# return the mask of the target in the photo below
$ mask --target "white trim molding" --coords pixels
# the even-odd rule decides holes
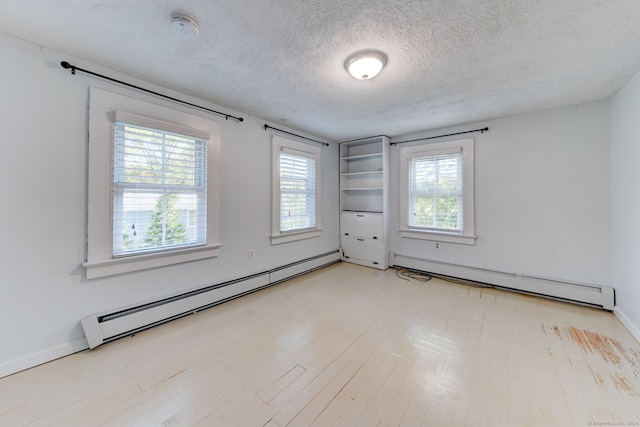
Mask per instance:
[[[10,360],[0,364],[0,378],[52,361],[69,355],[75,353],[88,349],[89,345],[87,339],[83,337],[69,342],[32,353],[25,356]]]
[[[319,237],[322,231],[321,204],[321,151],[320,147],[307,143],[282,137],[278,135],[272,135],[272,157],[271,161],[272,165],[271,172],[272,172],[271,185],[272,198],[271,229],[270,237],[272,245],[292,242],[312,238]],[[286,153],[312,160],[315,164],[315,213],[314,211],[315,225],[312,227],[285,231],[281,231],[281,217],[280,213],[281,205],[281,195],[280,184],[281,186],[280,165],[281,153]]]
[[[400,148],[400,227],[399,231],[400,237],[470,245],[475,245],[474,192],[474,138],[456,140],[414,145]],[[419,157],[439,156],[453,153],[460,153],[461,158],[462,182],[462,212],[461,231],[429,230],[412,227],[409,224],[409,163],[411,159]]]
[[[128,272],[153,268],[173,264],[193,261],[216,257],[219,255],[219,249],[223,246],[220,244],[174,250],[170,252],[158,252],[127,257],[116,258],[103,261],[91,262],[85,262],[81,265],[86,268],[87,279],[99,278]]]
[[[220,229],[220,167],[219,162],[220,138],[219,123],[197,111],[181,107],[159,105],[92,87],[90,88],[88,198],[87,253],[83,266],[87,269],[87,279],[95,278],[209,258],[218,256],[222,245],[219,241]],[[124,117],[150,125],[159,125],[170,130],[178,130],[202,137],[208,137],[207,148],[206,233],[206,240],[203,245],[179,248],[163,251],[119,257],[113,255],[112,200],[112,151],[113,135],[116,117]]]
[[[614,314],[626,328],[635,339],[640,345],[640,330],[631,322],[627,316],[622,310],[615,306]]]

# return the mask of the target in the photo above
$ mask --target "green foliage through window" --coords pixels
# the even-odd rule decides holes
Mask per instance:
[[[169,193],[158,198],[156,204],[152,217],[152,221],[146,230],[145,243],[147,247],[155,247],[171,245],[182,244],[187,242],[187,231],[185,226],[182,221],[180,213],[176,207],[177,198],[176,194]]]

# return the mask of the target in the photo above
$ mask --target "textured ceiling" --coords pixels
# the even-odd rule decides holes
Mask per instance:
[[[0,32],[13,35],[227,107],[336,141],[378,134],[397,135],[554,107],[571,105],[609,97],[640,69],[640,0],[245,0],[146,0],[124,1],[102,0],[2,0],[0,7]],[[389,58],[386,68],[372,81],[354,80],[343,68],[344,59],[352,52],[367,48],[383,50]],[[175,11],[186,12],[198,21],[201,35],[195,40],[181,40],[171,31],[170,16]]]

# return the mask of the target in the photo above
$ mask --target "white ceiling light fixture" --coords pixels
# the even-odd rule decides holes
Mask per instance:
[[[346,70],[355,78],[361,80],[367,80],[376,76],[386,64],[387,60],[387,56],[381,51],[369,49],[356,52],[347,57],[344,64]]]
[[[199,28],[197,23],[194,19],[187,15],[180,13],[174,13],[171,18],[171,25],[174,31],[181,37],[185,39],[194,39],[198,37],[199,32]]]

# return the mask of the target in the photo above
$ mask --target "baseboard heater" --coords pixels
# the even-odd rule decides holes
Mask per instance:
[[[340,261],[340,252],[338,250],[302,260],[259,273],[194,290],[147,303],[102,313],[93,314],[82,319],[81,323],[90,348],[94,348],[100,345],[203,310],[230,300]]]
[[[605,309],[610,311],[614,310],[615,300],[614,289],[610,287],[586,284],[532,275],[506,272],[462,265],[446,262],[418,258],[389,253],[389,265],[398,268],[402,268],[467,280],[503,289],[516,291]]]

